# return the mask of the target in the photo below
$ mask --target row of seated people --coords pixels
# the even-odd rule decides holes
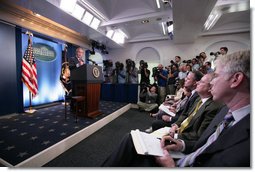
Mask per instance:
[[[216,71],[212,74],[203,75],[198,72],[190,72],[185,81],[184,86],[186,91],[191,93],[187,95],[187,99],[183,106],[177,112],[171,111],[176,115],[168,116],[166,121],[163,116],[156,120],[157,125],[152,124],[154,130],[162,127],[169,126],[169,129],[166,135],[161,138],[161,146],[164,151],[164,156],[156,156],[140,155],[136,152],[130,132],[125,136],[120,144],[104,162],[101,166],[111,166],[134,167],[142,166],[149,167],[149,166],[156,167],[162,166],[167,167],[184,167],[188,166],[209,167],[250,167],[250,74],[250,51],[240,51],[217,59],[216,64]],[[183,152],[187,155],[179,159],[173,159],[169,151],[178,151]],[[156,116],[160,116],[159,112]]]

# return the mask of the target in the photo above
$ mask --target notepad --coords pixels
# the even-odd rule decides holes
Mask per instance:
[[[154,135],[139,131],[138,129],[135,130],[131,130],[131,134],[133,142],[134,145],[137,153],[143,155],[164,156],[163,151],[163,150],[161,147],[160,139],[155,136]],[[182,157],[186,155],[184,153],[171,151],[169,152],[172,158],[177,159],[181,158]]]
[[[166,106],[162,104],[159,106],[159,110],[163,111],[164,112],[168,115],[174,117],[176,114],[172,112],[169,110],[169,106]]]

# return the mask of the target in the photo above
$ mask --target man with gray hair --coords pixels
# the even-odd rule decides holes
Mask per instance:
[[[195,145],[194,152],[184,157],[176,162],[172,159],[171,155],[165,149],[164,151],[165,155],[161,157],[156,157],[156,160],[159,165],[167,167],[173,167],[177,166],[181,167],[190,166],[219,167],[250,167],[250,114],[251,110],[250,99],[250,51],[241,51],[225,56],[216,60],[216,70],[214,73],[214,78],[211,82],[212,86],[211,92],[215,101],[221,101],[226,104],[228,110],[224,109],[220,112],[217,115]],[[162,146],[164,150],[164,138],[162,139]]]
[[[196,166],[199,167],[250,167],[250,111],[250,51],[241,51],[219,58],[216,62],[216,69],[213,78],[210,83],[212,85],[211,92],[214,101],[218,101],[222,102],[226,105],[215,117],[196,143],[191,153],[176,161],[171,157],[171,153],[167,151],[166,147],[177,142],[176,140],[170,137],[170,143],[165,144],[166,138],[161,138],[161,145],[164,155],[155,157],[135,154],[136,150],[128,145],[134,144],[131,139],[127,140],[120,145],[121,151],[114,154],[114,158],[110,157],[105,161],[104,166],[144,166],[142,167],[151,166],[178,167]]]
[[[74,57],[70,57],[69,60],[69,65],[71,70],[81,66],[85,64],[84,57],[84,52],[83,48],[79,47],[76,49],[76,56]]]

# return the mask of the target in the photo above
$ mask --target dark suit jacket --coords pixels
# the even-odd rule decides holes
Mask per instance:
[[[198,140],[193,148],[192,152],[204,145],[209,137],[213,132],[215,132],[216,129],[218,125],[224,118],[228,111],[229,110],[227,106],[223,106],[220,110],[219,112],[214,118]]]
[[[233,126],[223,131],[216,141],[213,143],[198,156],[194,162],[194,166],[215,167],[250,167],[250,114]],[[210,135],[208,136],[209,133],[213,133],[215,130],[215,125],[211,125],[206,132],[204,132],[203,136],[197,143],[197,147],[200,147],[202,143],[205,143],[207,139]],[[222,115],[224,113],[219,113],[216,118],[219,119],[226,114]]]
[[[78,65],[79,67],[79,60],[75,57],[71,57],[67,60],[69,61],[69,66],[70,70],[75,69]]]
[[[216,115],[218,113],[222,106],[222,104],[217,103],[212,100],[212,98],[210,98],[203,104],[192,119],[188,125],[178,137],[184,141],[185,143],[185,153],[187,153],[191,152],[196,142],[200,137],[202,134],[206,129]]]
[[[197,92],[195,92],[189,99],[189,101],[188,99],[186,103],[185,103],[183,111],[182,110],[181,114],[176,114],[177,119],[178,118],[176,122],[175,120],[175,124],[177,124],[179,126],[184,119],[186,119],[189,114],[193,109],[196,104],[195,102],[199,101],[200,99],[200,98]]]

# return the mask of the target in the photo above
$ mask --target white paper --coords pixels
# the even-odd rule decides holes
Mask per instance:
[[[174,113],[169,110],[169,106],[166,106],[162,104],[159,106],[159,109],[166,113],[166,114],[171,116],[174,117],[175,115],[175,113]]]
[[[133,130],[132,129],[131,134],[133,141],[135,147],[138,154],[149,155],[159,156],[163,156],[163,149],[161,148],[160,139],[154,136],[144,132],[140,132],[139,130]]]

